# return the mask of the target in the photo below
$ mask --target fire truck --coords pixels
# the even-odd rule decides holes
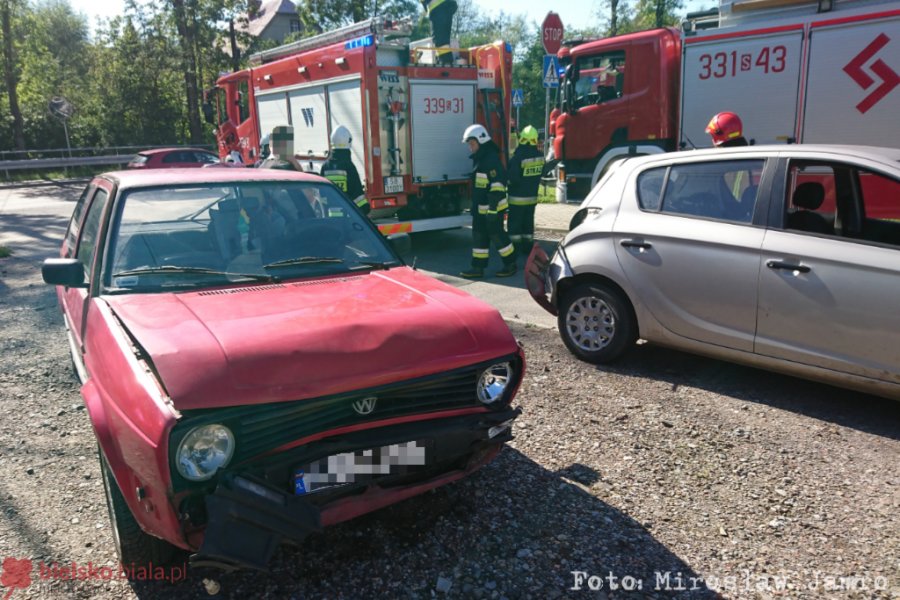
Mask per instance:
[[[757,143],[840,143],[895,147],[900,146],[900,2],[835,0],[720,0],[719,9],[689,16],[682,29],[666,28],[632,33],[564,47],[559,56],[567,65],[562,81],[561,105],[550,114],[554,157],[557,161],[557,201],[582,200],[612,163],[624,157],[712,145],[704,127],[718,111],[736,112],[743,121],[745,137]]]
[[[375,18],[252,55],[249,68],[219,77],[216,86],[217,141],[221,157],[237,149],[247,165],[260,159],[260,138],[282,124],[293,128],[293,150],[306,171],[318,172],[329,152],[331,130],[342,124],[352,132],[351,155],[365,186],[373,220],[384,234],[417,232],[458,227],[469,223],[471,160],[460,136],[468,125],[482,123],[506,156],[508,148],[512,66],[512,48],[504,41],[466,49],[454,49],[452,64],[442,64],[430,39],[410,42],[410,22]]]

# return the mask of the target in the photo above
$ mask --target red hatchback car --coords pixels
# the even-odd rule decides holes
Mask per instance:
[[[220,163],[219,157],[214,153],[198,148],[164,148],[144,151],[137,153],[133,159],[127,164],[126,168],[131,169],[182,168],[197,168]]]
[[[464,477],[491,460],[511,437],[511,423],[521,412],[511,404],[524,374],[524,354],[497,310],[462,291],[405,266],[397,252],[408,237],[387,240],[334,185],[317,176],[280,170],[206,169],[111,172],[94,178],[77,203],[59,257],[44,262],[44,281],[56,285],[83,398],[97,437],[109,511],[122,563],[162,563],[177,548],[193,551],[199,563],[264,568],[282,539],[300,540],[309,532],[355,517]]]

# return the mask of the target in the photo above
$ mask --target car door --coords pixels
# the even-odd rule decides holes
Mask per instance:
[[[764,355],[895,383],[900,382],[900,210],[900,172],[864,162],[824,160],[791,160],[784,164],[778,209],[763,242],[756,352]],[[820,188],[812,202],[801,197],[810,189]]]
[[[74,358],[77,367],[83,346],[83,331],[85,310],[90,294],[90,287],[94,282],[95,266],[99,265],[97,255],[101,254],[103,218],[111,191],[110,182],[103,180],[95,180],[90,198],[86,198],[85,207],[76,229],[74,245],[70,256],[79,260],[83,266],[88,287],[63,287],[60,293],[66,327],[69,333]],[[70,233],[75,226],[73,222],[70,226]]]
[[[620,264],[639,299],[663,327],[676,336],[729,348],[752,351],[756,322],[757,283],[764,228],[753,224],[765,162],[763,158],[734,160],[711,160],[676,163],[643,171],[630,183],[614,226],[616,250]]]

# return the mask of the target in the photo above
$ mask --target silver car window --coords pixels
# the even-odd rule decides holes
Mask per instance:
[[[682,164],[671,166],[663,193],[661,211],[666,213],[744,223],[751,223],[758,194],[758,187],[764,165],[764,159],[752,159]]]

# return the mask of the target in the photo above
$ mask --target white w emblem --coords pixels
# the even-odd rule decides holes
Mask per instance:
[[[377,397],[367,397],[356,401],[352,403],[353,410],[361,415],[367,415],[373,412],[376,406]]]

